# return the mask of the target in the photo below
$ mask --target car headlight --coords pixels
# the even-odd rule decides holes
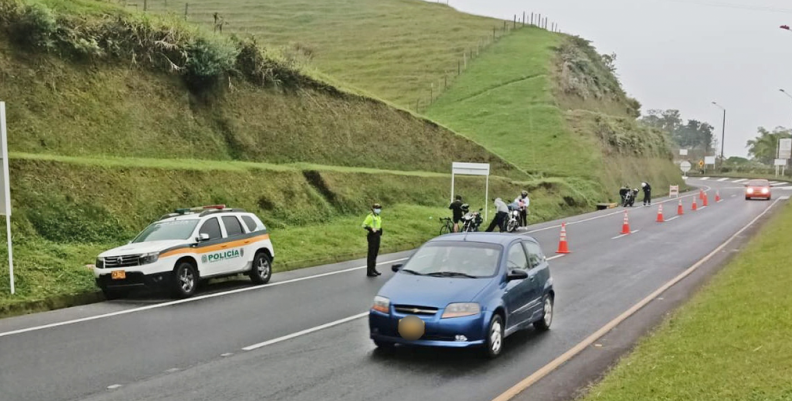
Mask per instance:
[[[390,312],[390,301],[388,298],[380,296],[376,296],[374,299],[374,303],[372,307],[372,309],[386,314]]]
[[[753,188],[749,188],[745,191],[749,194],[752,194],[754,192]]]
[[[479,303],[453,303],[448,305],[445,309],[441,318],[452,318],[470,316],[474,316],[480,314],[481,310]]]
[[[104,267],[104,260],[103,258],[97,257],[95,263],[95,267],[99,269],[103,269]]]
[[[767,188],[762,188],[762,191],[760,191],[764,194],[765,194],[769,193],[769,189]]]
[[[139,260],[140,265],[149,264],[156,262],[158,260],[159,254],[158,252],[153,252],[155,253],[150,253],[141,255]]]

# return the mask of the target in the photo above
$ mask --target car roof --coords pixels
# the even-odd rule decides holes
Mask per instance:
[[[769,183],[769,180],[765,179],[752,179],[747,183]]]
[[[518,239],[529,239],[535,241],[534,239],[528,236],[518,236],[513,234],[501,233],[456,233],[448,234],[436,237],[427,242],[474,242],[507,245]]]

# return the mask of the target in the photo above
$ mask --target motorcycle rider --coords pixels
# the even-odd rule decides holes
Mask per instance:
[[[449,209],[452,210],[453,232],[459,232],[459,223],[461,220],[464,213],[462,209],[463,203],[462,197],[460,195],[456,195],[455,200],[450,204]]]
[[[643,205],[646,206],[650,206],[651,204],[651,187],[649,183],[643,181],[641,185],[644,193]]]
[[[505,226],[508,218],[508,214],[509,210],[507,204],[499,197],[494,200],[494,204],[496,209],[496,213],[491,223],[485,232],[493,232],[496,225],[500,230],[501,232],[505,232],[506,228]]]
[[[528,196],[528,191],[524,190],[520,193],[522,194],[515,199],[514,203],[518,204],[518,207],[520,215],[520,227],[527,227],[527,220],[528,208],[530,204],[530,200]]]
[[[619,191],[619,194],[621,198],[621,204],[624,206],[626,206],[626,197],[630,190],[628,186],[627,185],[623,185]]]

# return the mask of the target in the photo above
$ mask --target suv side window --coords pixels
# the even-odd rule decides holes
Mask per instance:
[[[208,234],[211,241],[212,240],[222,239],[222,234],[221,229],[219,223],[217,219],[213,217],[205,221],[199,230],[199,234]]]
[[[529,263],[531,268],[535,268],[541,265],[544,260],[544,256],[541,249],[539,245],[531,241],[525,241],[523,243],[528,254]]]
[[[250,233],[251,232],[259,231],[263,229],[263,226],[262,226],[255,221],[252,217],[247,215],[243,215],[242,218]]]
[[[511,246],[508,252],[507,267],[509,269],[515,269],[528,270],[528,261],[524,250],[522,246],[518,243]]]
[[[222,216],[222,220],[226,230],[226,232],[229,237],[237,235],[240,235],[244,233],[239,221],[235,216]]]

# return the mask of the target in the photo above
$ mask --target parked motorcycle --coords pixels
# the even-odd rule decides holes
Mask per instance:
[[[510,207],[506,228],[507,232],[511,233],[517,230],[520,226],[520,213],[518,207]]]
[[[481,214],[483,209],[480,209],[476,212],[470,212],[463,205],[463,211],[467,212],[462,216],[462,232],[478,232],[479,228],[483,221]]]

